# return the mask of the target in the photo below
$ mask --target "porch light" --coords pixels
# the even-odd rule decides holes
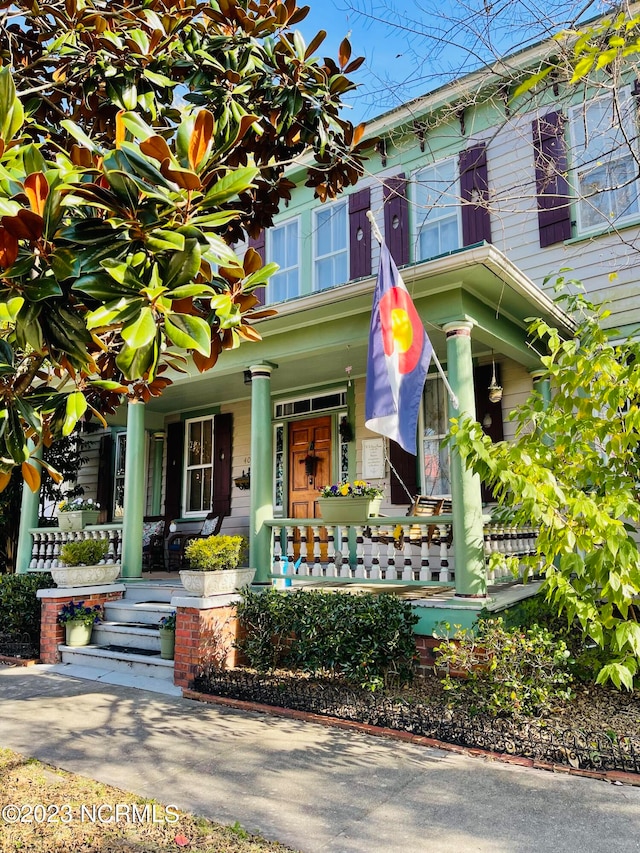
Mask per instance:
[[[234,483],[237,488],[241,490],[248,490],[250,487],[250,469],[248,469],[246,473],[243,469],[242,475],[234,479]]]

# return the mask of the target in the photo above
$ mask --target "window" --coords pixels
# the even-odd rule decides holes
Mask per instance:
[[[635,121],[635,105],[628,92],[620,100],[607,96],[573,108],[571,112],[571,127],[573,147],[573,188],[578,200],[577,210],[578,228],[580,232],[598,229],[638,216],[638,197],[640,189],[638,183],[634,149],[638,140]]]
[[[458,249],[460,245],[460,201],[457,190],[456,160],[451,159],[440,162],[418,172],[415,176],[416,189],[415,194],[417,227],[416,232],[416,260],[425,260]]]
[[[314,261],[315,275],[315,289],[320,290],[347,282],[349,278],[348,251],[348,232],[347,201],[342,202],[314,211],[315,251]]]
[[[429,376],[426,381],[423,397],[424,410],[423,445],[423,494],[428,495],[446,496],[451,494],[450,465],[449,451],[447,447],[442,448],[441,444],[448,431],[448,397],[446,389],[440,376]]]
[[[185,514],[207,513],[211,511],[212,505],[213,470],[213,417],[198,419],[186,421],[185,471]]]
[[[268,230],[267,235],[267,249],[269,261],[277,263],[280,268],[277,274],[272,276],[265,292],[267,301],[271,303],[283,301],[298,296],[300,291],[299,262],[299,229],[298,220],[294,219]]]
[[[113,506],[113,518],[122,518],[124,514],[125,467],[126,453],[126,432],[119,432],[116,436],[115,463],[114,493]]]

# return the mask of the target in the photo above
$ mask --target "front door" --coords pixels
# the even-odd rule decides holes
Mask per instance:
[[[331,416],[317,418],[294,422],[289,425],[289,476],[288,515],[292,518],[318,518],[317,500],[319,495],[319,489],[331,483]]]

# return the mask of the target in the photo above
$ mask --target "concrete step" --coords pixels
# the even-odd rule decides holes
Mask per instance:
[[[125,580],[127,589],[125,599],[130,602],[158,602],[169,603],[172,597],[176,595],[184,595],[185,591],[178,577],[174,580],[152,581],[139,581]]]
[[[182,696],[182,689],[166,679],[132,674],[109,669],[109,662],[105,661],[105,665],[97,666],[90,666],[74,663],[64,663],[43,666],[49,671],[68,677],[114,685],[118,685],[170,696]]]
[[[95,645],[72,647],[63,644],[59,646],[63,663],[95,668],[102,671],[119,672],[135,677],[162,679],[173,683],[174,671],[174,660],[161,660],[159,651],[146,654],[133,650],[126,650]]]
[[[114,645],[160,652],[160,642],[157,627],[140,623],[126,623],[103,621],[94,626],[92,634],[92,644],[102,646]]]
[[[129,601],[126,597],[125,599],[105,603],[104,610],[104,621],[123,624],[150,625],[157,627],[161,617],[171,614],[174,610],[169,603],[160,601]]]

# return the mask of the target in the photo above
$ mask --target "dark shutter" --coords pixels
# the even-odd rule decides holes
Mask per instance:
[[[183,465],[184,451],[184,425],[181,421],[167,425],[166,471],[165,476],[165,517],[169,519],[179,518],[182,512]]]
[[[491,242],[491,225],[488,204],[488,182],[486,146],[483,142],[461,152],[459,156],[460,186],[462,205],[462,223],[463,245],[467,246],[484,241]]]
[[[473,373],[476,414],[476,419],[481,425],[485,434],[489,436],[494,443],[504,439],[502,408],[502,402],[493,402],[489,400],[488,390],[493,374],[493,365],[476,366]],[[481,483],[483,502],[492,502],[494,498],[492,492],[486,485]],[[500,386],[500,366],[496,364],[496,382]]]
[[[350,280],[371,275],[371,227],[366,215],[370,207],[370,189],[366,188],[349,196],[350,272]]]
[[[212,512],[217,515],[230,515],[231,511],[232,438],[233,420],[232,413],[215,415],[214,420],[214,458],[213,481],[213,497]]]
[[[112,521],[114,477],[114,462],[113,458],[114,444],[111,434],[104,434],[100,441],[97,480],[97,490],[96,499],[101,508],[99,519],[99,523],[103,524]]]
[[[263,228],[257,238],[250,237],[248,243],[249,248],[253,248],[260,256],[263,266],[266,262],[265,237],[265,232]],[[265,304],[265,287],[259,287],[253,292],[258,300],[258,304],[263,305]]]
[[[417,471],[417,457],[407,452],[394,441],[389,440],[389,449],[390,462],[397,472],[398,476],[391,470],[391,503],[409,507],[413,497],[419,493]],[[400,481],[401,479],[412,497],[410,498]]]
[[[566,147],[564,136],[564,115],[560,112],[554,111],[532,122],[533,141],[535,158],[535,168],[540,246],[545,247],[571,238],[571,225],[568,182],[566,177],[567,167]]]
[[[409,262],[409,230],[407,192],[407,182],[403,174],[393,178],[389,178],[384,181],[384,224],[386,244],[397,266],[399,267]]]

